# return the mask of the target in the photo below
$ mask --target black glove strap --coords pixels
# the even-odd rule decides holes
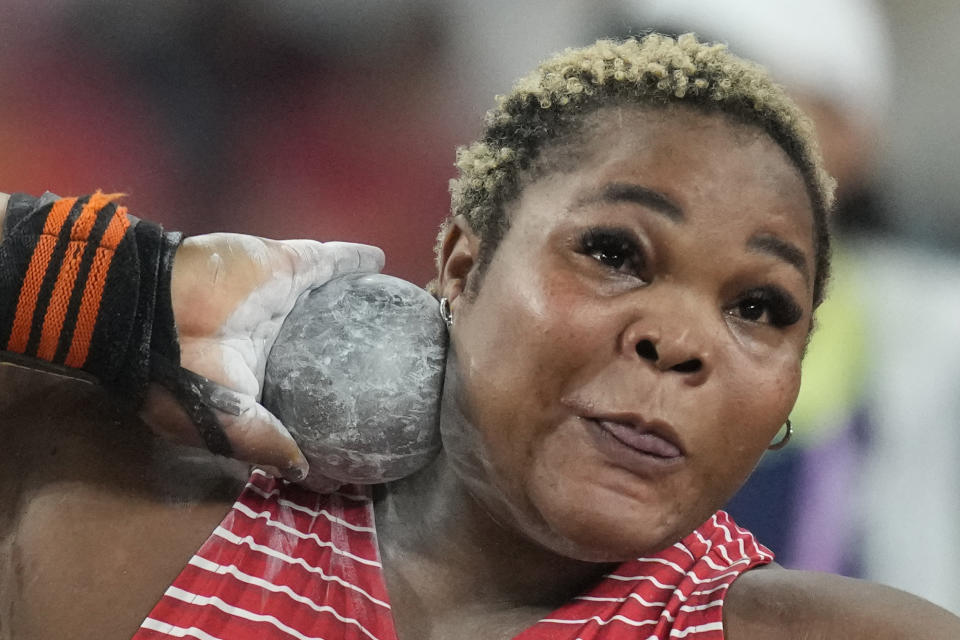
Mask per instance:
[[[213,409],[237,416],[243,411],[244,400],[243,396],[204,377],[174,364],[161,354],[154,352],[151,357],[150,379],[167,389],[172,394],[194,423],[206,447],[213,453],[225,456],[231,456],[232,448]]]

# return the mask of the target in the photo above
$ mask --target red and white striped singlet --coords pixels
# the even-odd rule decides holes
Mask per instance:
[[[397,640],[378,551],[372,503],[361,487],[327,495],[318,495],[256,471],[233,508],[167,591],[137,632],[134,639],[189,638],[208,640]],[[653,557],[626,562],[588,591],[521,633],[515,640],[664,640],[670,638],[722,640],[722,605],[729,585],[747,569],[770,562],[774,555],[721,511],[685,539]]]

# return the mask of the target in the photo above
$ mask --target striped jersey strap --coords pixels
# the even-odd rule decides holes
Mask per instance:
[[[88,196],[59,199],[49,193],[38,199],[20,194],[11,195],[0,252],[0,350],[52,365],[80,370],[95,376],[102,384],[139,403],[147,383],[151,349],[163,353],[169,360],[180,361],[169,291],[172,256],[180,242],[179,234],[164,233],[160,226],[134,218],[116,202],[118,196],[98,192]]]

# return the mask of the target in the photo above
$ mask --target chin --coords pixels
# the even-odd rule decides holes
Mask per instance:
[[[593,562],[621,562],[644,556],[652,555],[670,546],[690,533],[708,517],[682,513],[676,505],[670,503],[657,505],[641,504],[622,495],[603,498],[586,494],[574,501],[559,500],[556,494],[545,496],[541,499],[531,496],[537,517],[528,519],[540,521],[538,527],[524,527],[525,533],[541,545],[556,553],[579,560]]]

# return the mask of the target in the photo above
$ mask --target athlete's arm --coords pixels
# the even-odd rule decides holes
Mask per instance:
[[[755,640],[773,638],[789,640],[831,640],[839,638],[854,640],[898,640],[904,638],[922,638],[926,640],[954,640],[960,637],[960,618],[926,600],[896,589],[873,583],[819,572],[787,570],[775,565],[747,571],[731,585],[724,607],[724,637],[728,640]]]

